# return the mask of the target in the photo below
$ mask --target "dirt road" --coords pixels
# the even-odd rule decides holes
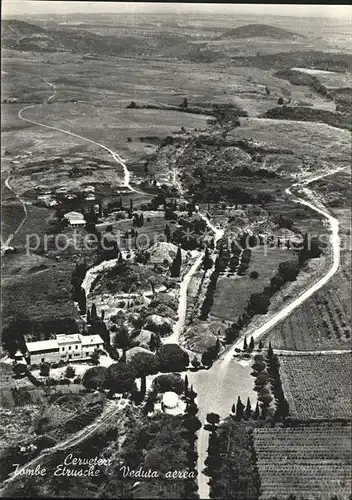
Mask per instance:
[[[33,104],[35,105],[30,105],[23,108],[18,112],[18,117],[22,120],[36,125],[44,128],[57,131],[77,138],[95,145],[107,151],[111,155],[115,162],[122,166],[124,174],[124,180],[123,185],[131,191],[137,193],[141,193],[135,189],[131,186],[130,181],[131,175],[127,167],[125,162],[118,153],[112,150],[106,146],[93,140],[75,133],[62,129],[58,127],[47,125],[30,119],[23,116],[23,112],[30,109],[44,105],[42,104]],[[55,85],[51,83],[44,79],[47,84],[54,89],[54,93],[47,99],[46,103],[48,103],[56,96],[57,92]]]

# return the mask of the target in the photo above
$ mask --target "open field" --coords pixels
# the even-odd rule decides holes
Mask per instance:
[[[57,333],[61,331],[65,333],[69,331],[75,332],[77,328],[76,321],[79,317],[74,304],[72,301],[70,279],[74,264],[62,262],[58,265],[50,259],[40,259],[40,262],[33,262],[28,266],[28,258],[24,256],[21,264],[21,256],[16,254],[6,257],[3,271],[2,288],[3,310],[2,315],[3,327],[7,326],[10,320],[24,313],[30,320],[36,336],[41,332]]]
[[[224,319],[228,321],[236,321],[241,314],[243,314],[252,293],[261,293],[264,289],[264,287],[270,285],[270,280],[278,272],[279,263],[288,260],[296,261],[297,257],[292,250],[268,249],[266,256],[264,247],[259,247],[252,250],[251,258],[246,275],[241,277],[220,277],[217,284],[214,296],[214,304],[211,310],[211,316],[220,319]],[[256,271],[260,274],[256,280],[249,277],[250,273]]]
[[[339,129],[320,123],[301,122],[286,120],[278,120],[247,118],[240,118],[242,127],[234,129],[233,136],[237,138],[253,139],[253,141],[260,143],[265,146],[278,146],[292,150],[295,156],[303,158],[306,165],[306,172],[315,172],[322,167],[337,168],[350,163],[350,133],[345,130]]]
[[[335,494],[337,498],[347,499],[351,490],[351,426],[346,423],[331,422],[327,423],[302,425],[290,428],[254,428],[254,447],[257,460],[256,464],[259,472],[261,489],[260,500],[267,500],[274,497],[282,499],[293,495],[306,500],[312,500],[318,498],[332,498]]]
[[[290,416],[295,419],[305,420],[312,419],[351,419],[351,413],[350,399],[351,387],[351,353],[337,354],[290,356],[280,356],[280,374],[284,393],[289,405]]]

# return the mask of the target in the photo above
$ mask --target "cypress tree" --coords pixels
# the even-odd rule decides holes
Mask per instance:
[[[185,392],[187,395],[188,385],[189,385],[187,373],[185,376]]]
[[[95,303],[93,303],[91,307],[91,319],[97,319],[97,311]]]
[[[255,410],[253,416],[254,419],[258,419],[259,417],[260,412],[259,407],[259,406],[258,402],[257,402]]]
[[[259,348],[260,351],[263,347],[263,343],[261,339],[259,342],[258,348]]]
[[[251,416],[251,406],[250,399],[248,396],[247,400],[247,404],[245,410],[245,415],[247,419],[248,417],[248,420]]]
[[[248,348],[247,339],[245,335],[243,346],[243,351],[246,351]]]
[[[80,312],[82,315],[86,314],[86,298],[85,291],[81,286],[80,291],[80,297],[79,304]]]
[[[213,263],[213,261],[210,256],[208,247],[205,248],[205,249],[203,261],[203,269],[206,271],[212,267]]]
[[[255,345],[253,335],[250,340],[249,346],[249,350],[250,348],[253,352]]]
[[[243,418],[244,407],[245,408],[241,400],[240,396],[239,396],[237,401],[236,412],[236,417],[239,421],[240,420]]]
[[[272,358],[274,353],[273,354],[273,349],[271,343],[272,342],[269,342],[268,353],[267,351],[267,356],[270,360]]]
[[[131,197],[130,200],[130,210],[133,210],[133,201]]]
[[[166,237],[168,243],[170,241],[171,233],[171,232],[170,228],[168,224],[166,224],[165,228],[164,233]]]
[[[178,247],[177,253],[172,264],[171,265],[170,271],[171,277],[178,277],[180,276],[181,266],[181,249],[182,248]]]
[[[218,338],[217,338],[215,347],[217,355],[218,354],[219,354],[221,347],[220,339]]]

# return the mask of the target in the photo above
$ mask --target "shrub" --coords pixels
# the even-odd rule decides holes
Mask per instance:
[[[253,279],[257,279],[259,277],[259,273],[256,271],[252,271],[250,274],[250,278]]]
[[[71,382],[70,379],[66,378],[63,378],[59,380],[59,384],[62,385],[70,385]]]
[[[100,366],[96,366],[98,367],[93,367],[87,370],[84,374],[82,380],[82,384],[88,389],[97,389],[105,386],[107,373],[107,368]]]
[[[58,382],[56,379],[52,378],[48,378],[46,381],[46,385],[49,386],[55,386],[59,383]]]
[[[251,295],[249,304],[249,308],[254,310],[255,313],[260,314],[265,314],[267,311],[270,305],[270,298],[267,294],[261,293],[255,293]]]
[[[27,371],[27,365],[19,363],[16,363],[13,367],[12,369],[14,373],[16,378],[18,378],[24,375]]]
[[[179,373],[174,373],[172,374],[168,374],[158,375],[153,381],[152,387],[155,392],[159,393],[170,392],[168,391],[174,392],[179,395],[183,393],[185,386],[184,381]]]
[[[74,378],[75,374],[75,368],[69,365],[69,367],[68,365],[65,371],[65,377],[70,379]]]
[[[49,376],[50,372],[50,367],[48,363],[41,363],[40,368],[40,375],[45,377]]]
[[[106,373],[106,384],[107,388],[117,393],[130,392],[134,388],[136,375],[135,372],[131,366],[121,362],[115,363],[109,366]]]
[[[189,357],[187,352],[182,349],[179,345],[175,344],[165,344],[157,351],[157,355],[159,362],[159,367],[160,371],[165,372],[177,372],[184,371],[187,367],[189,363]]]
[[[294,263],[291,261],[286,261],[279,264],[279,273],[283,278],[285,282],[288,281],[295,281],[297,277],[299,270],[298,266]]]

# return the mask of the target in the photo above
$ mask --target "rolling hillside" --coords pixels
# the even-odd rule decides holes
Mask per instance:
[[[196,62],[212,62],[219,59],[219,55],[208,49],[205,44],[194,44],[189,36],[185,35],[180,36],[173,34],[148,32],[146,35],[104,36],[82,29],[63,26],[53,29],[46,29],[36,25],[17,20],[2,20],[2,47],[20,51],[47,52],[69,52],[73,53],[114,56],[124,55],[133,56],[143,56],[170,57],[181,60]]]
[[[261,38],[265,37],[280,40],[298,38],[306,38],[302,35],[285,29],[262,24],[250,24],[231,29],[225,32],[224,32],[221,38]]]

